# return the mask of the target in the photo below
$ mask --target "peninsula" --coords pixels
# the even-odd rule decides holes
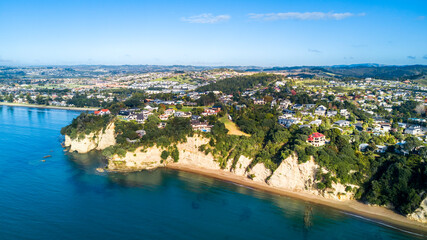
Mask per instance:
[[[114,103],[110,107],[90,113],[83,113],[70,124],[62,129],[65,139],[65,145],[69,150],[84,153],[94,150],[100,150],[108,161],[107,171],[137,171],[165,167],[198,173],[275,193],[286,195],[329,206],[409,229],[426,232],[426,185],[426,148],[418,133],[410,129],[418,129],[409,123],[403,128],[403,122],[394,121],[401,111],[417,112],[418,104],[410,98],[392,110],[390,119],[375,117],[367,110],[360,109],[359,101],[351,100],[360,98],[360,92],[337,93],[332,91],[323,93],[309,85],[295,85],[295,81],[276,74],[255,74],[249,76],[229,78],[199,88],[196,100],[184,96],[179,100],[164,100],[153,98],[143,93],[135,93],[122,102]]]

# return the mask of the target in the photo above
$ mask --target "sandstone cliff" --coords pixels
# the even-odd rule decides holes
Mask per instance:
[[[410,219],[424,223],[427,223],[427,196],[421,203],[419,208],[415,210],[412,214],[409,214],[408,217]]]
[[[115,127],[114,123],[110,123],[105,129],[98,132],[87,135],[82,139],[72,139],[66,135],[64,145],[70,148],[69,151],[71,152],[75,151],[79,153],[86,153],[92,150],[102,150],[108,147],[116,144],[115,133]]]
[[[211,153],[207,154],[198,150],[200,146],[209,142],[209,138],[197,137],[188,137],[186,142],[177,143],[177,147],[179,152],[179,160],[176,164],[184,166],[204,169],[226,171],[244,177],[250,178],[254,181],[261,182],[272,187],[299,192],[304,192],[322,196],[328,198],[339,200],[348,200],[353,198],[353,191],[345,192],[346,185],[338,183],[333,183],[331,188],[323,190],[317,190],[316,174],[328,172],[313,161],[313,157],[307,162],[299,164],[297,155],[290,156],[282,161],[278,168],[273,172],[269,169],[265,167],[263,163],[257,163],[250,168],[253,159],[243,156],[239,157],[234,167],[232,167],[234,161],[227,162],[225,169],[221,169],[219,164]],[[164,149],[155,146],[148,148],[141,147],[132,152],[128,152],[123,158],[116,155],[109,159],[108,164],[108,169],[112,171],[136,171],[166,166],[173,161],[170,157],[165,161],[161,159],[161,154]],[[116,145],[114,129],[114,124],[110,124],[106,129],[95,134],[91,134],[80,140],[76,139],[72,140],[67,135],[65,138],[65,145],[70,147],[70,151],[76,151],[80,153],[85,153],[95,149],[102,150],[109,146]],[[407,217],[423,223],[427,223],[427,197],[421,204],[421,207]],[[359,187],[354,185],[350,185],[353,189]]]
[[[317,189],[316,182],[316,174],[325,171],[319,165],[314,162],[313,158],[310,158],[310,160],[304,163],[299,164],[297,155],[291,155],[283,161],[272,175],[267,182],[271,186],[287,189],[295,191],[302,191],[309,192],[316,195],[321,195],[327,198],[332,198],[338,200],[348,200],[353,198],[353,192],[345,192],[345,185],[338,183],[333,183],[332,188],[321,191]],[[350,185],[353,187],[358,187],[354,185]]]

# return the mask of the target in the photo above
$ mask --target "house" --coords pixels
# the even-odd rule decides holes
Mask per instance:
[[[340,115],[343,116],[347,117],[347,116],[351,115],[350,114],[347,109],[341,109],[340,111]]]
[[[387,149],[387,146],[380,145],[376,145],[377,149],[376,148],[376,152],[381,153],[385,153]]]
[[[203,116],[207,116],[216,115],[220,112],[221,108],[206,108],[202,114]]]
[[[191,118],[192,121],[199,120],[201,119],[201,117],[197,115],[192,115]]]
[[[197,120],[196,121],[192,121],[191,124],[192,127],[194,131],[211,132],[212,125],[209,125],[207,121],[201,122]]]
[[[359,150],[363,152],[366,151],[369,146],[369,144],[365,143],[363,143],[359,145]]]
[[[315,115],[317,115],[324,116],[326,112],[327,108],[322,105],[318,106],[315,110]]]
[[[288,128],[294,124],[296,124],[300,123],[299,119],[295,118],[289,118],[285,116],[279,116],[278,121],[278,123]]]
[[[136,114],[136,119],[135,120],[139,123],[144,123],[145,119],[145,118],[144,114],[140,113],[141,114]]]
[[[363,125],[363,124],[359,122],[359,123],[354,124],[354,125],[356,129],[356,130],[361,131],[363,131],[364,130]]]
[[[279,107],[283,110],[286,109],[291,105],[291,101],[289,100],[285,100],[281,101],[279,105],[281,106]]]
[[[304,106],[301,104],[296,104],[291,108],[294,110],[299,110],[303,109]]]
[[[348,127],[350,124],[350,122],[345,120],[340,120],[333,123],[336,125],[337,125],[341,127]]]
[[[312,121],[308,124],[313,125],[315,125],[320,126],[322,122],[322,120],[318,119],[313,121]]]
[[[327,111],[326,116],[328,117],[332,117],[337,115],[337,111]]]
[[[161,122],[158,124],[158,128],[165,128],[167,124],[166,122]]]
[[[165,114],[161,114],[160,116],[159,114],[159,119],[162,121],[167,121],[170,115]]]
[[[391,128],[391,127],[390,123],[380,123],[381,129],[383,132],[390,132]]]
[[[305,104],[305,110],[309,110],[315,107],[315,104]]]
[[[255,99],[254,102],[255,105],[264,105],[265,104],[265,100],[263,99]]]
[[[238,112],[239,111],[244,108],[246,108],[246,105],[244,104],[240,105],[236,105],[235,108]]]
[[[118,115],[125,116],[129,116],[130,115],[130,111],[123,109],[119,111]]]
[[[175,112],[175,110],[171,108],[169,108],[165,110],[164,113],[164,114],[169,115],[173,115]]]
[[[94,114],[97,115],[101,116],[111,114],[111,112],[107,109],[102,109],[98,111],[94,111]]]
[[[307,138],[307,142],[316,147],[317,147],[325,145],[326,142],[325,135],[324,135],[320,133],[316,132],[312,134]]]
[[[420,126],[411,126],[407,128],[406,128],[404,132],[406,134],[417,135],[421,135],[423,132]]]

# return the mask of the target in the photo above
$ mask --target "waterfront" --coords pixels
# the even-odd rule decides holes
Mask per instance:
[[[303,201],[270,194],[234,184],[199,175],[168,169],[130,173],[97,173],[96,168],[105,164],[98,154],[94,153],[81,155],[64,153],[60,145],[62,138],[59,133],[60,128],[69,123],[79,112],[73,111],[0,106],[0,239],[184,239],[409,239],[418,237],[325,207],[314,205]],[[44,159],[48,154],[53,157]]]

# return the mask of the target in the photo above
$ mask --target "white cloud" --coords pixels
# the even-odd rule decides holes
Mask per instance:
[[[229,15],[218,15],[216,16],[212,14],[208,13],[203,13],[205,14],[195,15],[197,16],[185,17],[181,18],[182,21],[192,23],[213,24],[214,23],[215,23],[227,21],[231,18]]]
[[[351,17],[360,16],[365,16],[366,14],[365,13],[361,13],[357,14],[348,12],[343,13],[323,12],[286,12],[282,13],[274,13],[260,14],[256,14],[252,13],[248,16],[253,19],[258,19],[270,21],[277,20],[287,20],[291,19],[302,20],[324,20],[329,19],[336,20],[340,20]]]

